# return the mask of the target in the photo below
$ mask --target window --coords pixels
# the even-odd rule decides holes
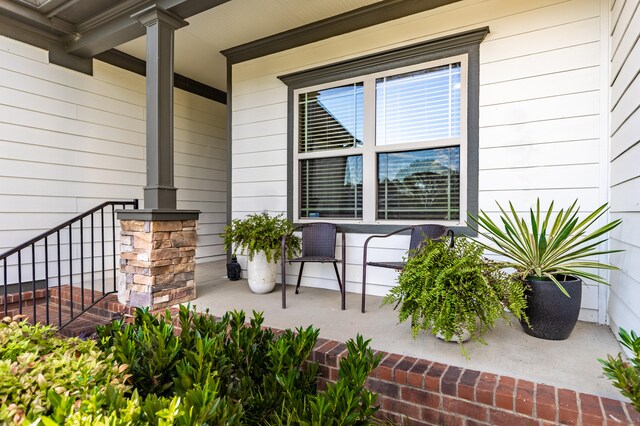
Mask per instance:
[[[464,102],[466,58],[462,56],[444,60],[371,74],[345,81],[296,90],[296,151],[294,155],[294,205],[297,220],[322,219],[369,223],[415,222],[421,220],[459,222],[465,201],[461,187],[466,182],[460,171],[465,162]]]
[[[296,222],[323,220],[337,222],[352,232],[372,232],[373,226],[388,230],[411,223],[438,222],[468,233],[464,225],[468,213],[478,214],[478,129],[479,45],[489,31],[486,27],[450,36],[279,77],[289,88],[289,152],[288,203],[289,217]]]

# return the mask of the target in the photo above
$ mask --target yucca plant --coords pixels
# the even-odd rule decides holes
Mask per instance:
[[[621,250],[599,250],[598,246],[607,240],[606,234],[622,222],[619,218],[591,232],[587,230],[608,211],[608,204],[603,204],[583,220],[578,217],[579,209],[576,199],[568,209],[561,209],[553,219],[553,201],[543,215],[541,214],[540,201],[538,198],[535,211],[531,208],[528,223],[517,214],[513,204],[509,201],[509,213],[497,202],[501,215],[502,228],[483,211],[476,217],[472,216],[469,225],[493,244],[480,243],[485,249],[509,259],[503,262],[505,267],[513,267],[522,280],[531,277],[551,280],[566,296],[570,296],[560,282],[559,277],[566,276],[573,276],[583,279],[589,279],[602,284],[608,284],[602,277],[584,269],[618,269],[613,266],[584,258],[617,252]]]

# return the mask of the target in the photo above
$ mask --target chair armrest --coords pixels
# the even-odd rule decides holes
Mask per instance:
[[[281,239],[281,253],[282,257],[281,257],[283,264],[286,260],[286,242],[288,237],[298,230],[304,227],[306,225],[299,225],[295,227],[294,227],[292,231],[283,235]]]
[[[409,227],[405,227],[397,230],[388,234],[380,235],[372,235],[366,239],[364,244],[365,250],[368,245],[371,239],[376,238],[386,238],[405,231],[413,229],[410,225]]]
[[[399,233],[409,230],[413,229],[410,225],[409,227],[405,227],[397,230],[388,234],[382,235],[372,235],[366,239],[364,244],[363,259],[363,266],[366,265],[367,255],[368,245],[370,241],[374,238],[386,238]]]

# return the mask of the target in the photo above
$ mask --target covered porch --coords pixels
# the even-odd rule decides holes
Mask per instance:
[[[531,382],[544,384],[608,398],[620,399],[618,391],[604,378],[597,358],[604,358],[608,354],[617,354],[621,349],[609,327],[580,321],[568,340],[560,341],[546,341],[526,335],[515,321],[513,326],[501,324],[485,336],[486,346],[470,341],[465,344],[470,359],[463,356],[457,344],[444,342],[431,335],[422,334],[413,340],[409,322],[398,324],[397,314],[390,305],[381,306],[382,297],[367,295],[367,313],[360,313],[360,293],[347,293],[346,310],[341,311],[339,291],[302,287],[299,294],[295,295],[293,286],[289,286],[287,309],[282,309],[280,287],[268,294],[255,294],[251,292],[245,279],[230,282],[227,278],[224,260],[199,264],[196,269],[197,297],[192,303],[200,313],[208,309],[213,314],[219,316],[230,310],[243,310],[249,318],[253,310],[264,312],[265,325],[279,329],[313,326],[320,329],[320,338],[344,342],[359,333],[371,341],[371,347],[376,350],[499,375],[504,375]]]

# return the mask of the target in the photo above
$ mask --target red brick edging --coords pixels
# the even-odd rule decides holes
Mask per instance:
[[[378,393],[380,406],[379,417],[391,420],[394,424],[429,425],[549,425],[556,424],[579,425],[631,424],[640,425],[640,415],[630,403],[583,393],[510,377],[497,375],[391,353],[379,352],[382,357],[380,365],[371,374],[367,382],[367,388]],[[346,344],[320,338],[310,356],[311,360],[317,362],[321,373],[320,386],[324,388],[327,381],[335,381],[338,377],[339,359],[347,355]]]

